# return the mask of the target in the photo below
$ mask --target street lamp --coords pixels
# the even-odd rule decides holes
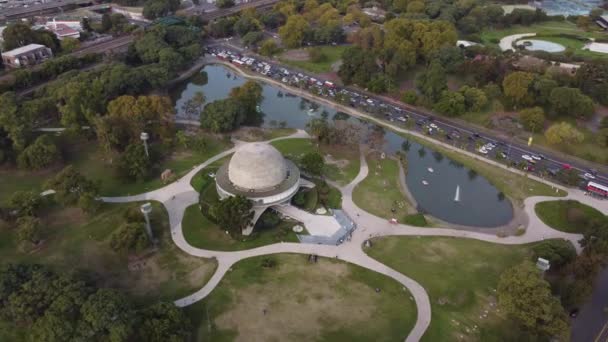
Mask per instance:
[[[152,233],[149,215],[152,211],[152,207],[151,203],[148,202],[140,206],[140,210],[144,216],[146,223],[146,231],[150,240],[150,241],[154,241],[154,238]]]
[[[141,139],[144,145],[145,151],[146,156],[149,157],[148,146],[147,141],[149,138],[149,134],[145,132],[142,132],[140,135],[140,139]]]

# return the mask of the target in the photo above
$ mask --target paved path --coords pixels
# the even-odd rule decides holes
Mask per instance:
[[[514,50],[513,43],[523,38],[531,37],[536,36],[536,33],[524,33],[522,34],[516,34],[507,36],[502,38],[499,43],[499,46],[502,51]]]
[[[278,205],[271,207],[274,209],[283,214],[302,222],[310,235],[319,236],[325,236],[329,237],[341,229],[341,227],[337,220],[331,215],[319,215],[313,214],[290,205]]]
[[[386,220],[370,214],[359,208],[352,200],[353,189],[368,175],[369,169],[362,151],[360,171],[353,181],[340,189],[343,196],[343,209],[355,222],[359,228],[353,234],[351,240],[338,246],[290,243],[279,243],[242,251],[216,251],[201,249],[190,245],[185,239],[182,229],[182,219],[186,208],[198,202],[198,193],[190,186],[190,181],[198,172],[212,163],[234,152],[234,148],[216,155],[193,169],[177,181],[157,190],[133,196],[117,197],[104,197],[103,201],[116,203],[149,200],[160,201],[168,211],[172,239],[177,246],[185,252],[194,256],[217,259],[218,268],[210,280],[198,291],[174,302],[179,307],[187,306],[204,298],[217,286],[227,271],[238,261],[257,256],[281,253],[315,254],[321,256],[346,261],[377,272],[396,280],[409,290],[415,301],[417,309],[417,319],[414,327],[404,341],[419,341],[430,324],[431,316],[431,308],[428,295],[423,287],[412,279],[367,256],[362,249],[363,242],[371,237],[396,235],[411,236],[443,236],[469,238],[501,244],[523,244],[550,238],[561,238],[571,241],[580,252],[578,241],[582,235],[564,233],[552,229],[540,221],[534,213],[534,205],[540,201],[557,199],[553,197],[531,197],[524,201],[524,209],[530,220],[525,234],[518,236],[511,236],[503,238],[491,234],[442,228],[423,228],[400,224],[391,224]],[[608,203],[591,198],[576,190],[569,190],[569,195],[565,198],[571,198],[592,206],[603,212],[608,214]],[[291,136],[274,139],[276,140],[307,136],[305,132],[299,131]],[[543,178],[538,181],[547,182]],[[500,168],[505,166],[497,164]]]

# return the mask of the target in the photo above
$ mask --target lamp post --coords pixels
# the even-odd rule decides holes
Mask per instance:
[[[145,218],[146,224],[146,231],[149,237],[150,241],[154,241],[154,238],[152,233],[149,215],[152,210],[152,206],[149,202],[142,205],[141,205],[140,209]]]
[[[145,132],[142,132],[140,135],[140,139],[141,139],[144,145],[146,157],[149,157],[149,154],[147,141],[149,138],[149,134]]]

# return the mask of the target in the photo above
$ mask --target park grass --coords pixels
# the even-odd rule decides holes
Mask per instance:
[[[342,58],[342,53],[346,50],[347,46],[320,46],[316,48],[320,49],[322,54],[326,56],[322,61],[315,63],[311,61],[305,61],[289,59],[288,57],[284,56],[279,58],[282,63],[298,68],[315,73],[327,73],[332,72],[332,65],[336,62]],[[308,50],[309,48],[305,48]]]
[[[291,228],[297,223],[293,221],[283,221],[276,227],[269,229],[262,229],[254,228],[253,233],[249,236],[243,236],[241,240],[235,240],[215,223],[211,221],[203,215],[198,205],[192,205],[186,209],[182,223],[183,233],[186,241],[191,245],[198,248],[222,251],[232,251],[249,249],[280,242],[299,242],[298,238]]]
[[[496,308],[496,290],[500,275],[507,269],[518,264],[531,255],[531,245],[504,246],[475,240],[440,237],[385,237],[374,239],[373,247],[366,251],[372,257],[415,280],[423,286],[429,294],[432,311],[432,316],[429,328],[421,341],[505,341],[526,340],[526,335],[518,336],[519,330]]]
[[[278,150],[287,158],[297,163],[305,154],[313,152],[319,152],[325,157],[326,161],[323,172],[323,176],[341,185],[345,185],[349,183],[357,176],[360,166],[359,152],[358,147],[348,146],[321,145],[317,148],[317,144],[313,140],[306,138],[292,138],[272,142],[272,145]],[[326,162],[330,155],[333,163]]]
[[[535,207],[535,211],[538,216],[544,223],[553,228],[562,231],[570,233],[583,233],[585,226],[584,222],[591,220],[606,220],[606,216],[596,209],[574,200],[559,200],[555,201],[538,202]]]
[[[403,219],[403,223],[409,225],[421,227],[425,227],[429,226],[429,224],[424,214],[420,213],[415,213],[417,214],[412,214],[406,215]]]
[[[232,155],[229,155],[208,165],[208,166],[202,169],[193,176],[191,180],[191,185],[196,191],[200,192],[206,184],[208,180],[207,175],[210,173],[215,173],[224,163],[230,159]]]
[[[499,45],[492,40],[499,40],[504,37],[515,34],[530,33],[535,33],[539,36],[552,36],[566,33],[588,38],[598,38],[606,36],[598,32],[588,32],[579,28],[573,23],[566,21],[550,21],[546,22],[538,23],[529,26],[515,25],[511,27],[502,29],[486,29],[481,32],[481,39],[483,44],[488,45]]]
[[[71,164],[88,178],[99,181],[101,196],[110,196],[133,195],[157,189],[163,186],[160,176],[161,172],[170,168],[177,177],[182,176],[195,166],[224,150],[230,147],[230,143],[222,139],[209,136],[207,148],[201,152],[179,148],[167,155],[160,164],[158,168],[159,172],[146,181],[126,183],[118,178],[113,165],[116,161],[108,158],[97,144],[82,141],[74,144],[72,150],[65,153],[70,157],[65,161],[65,165]],[[42,171],[28,171],[12,169],[0,169],[0,203],[5,202],[15,191],[31,190],[37,192],[43,191],[44,182],[56,174],[62,167],[56,167]]]
[[[123,212],[129,207],[141,204],[103,204],[99,212],[92,216],[88,216],[78,209],[74,208],[65,209],[54,206],[45,209],[41,217],[43,224],[43,242],[34,250],[27,248],[17,242],[14,230],[0,227],[0,257],[2,264],[23,262],[45,264],[61,272],[67,269],[84,271],[93,275],[99,286],[117,288],[126,293],[138,303],[144,304],[150,300],[165,300],[172,301],[189,294],[203,286],[208,281],[216,266],[215,262],[209,259],[197,258],[185,254],[174,245],[170,238],[167,211],[159,204],[154,201],[151,218],[154,234],[160,240],[157,251],[149,250],[138,256],[112,251],[109,245],[109,236],[121,224]],[[139,260],[140,268],[132,271],[127,266],[135,260]]]
[[[240,130],[234,133],[233,135],[236,139],[248,142],[254,142],[265,141],[294,134],[297,130],[293,128],[273,128],[273,129],[253,127],[247,127]]]
[[[205,299],[187,308],[187,312],[197,328],[196,341],[374,341],[403,341],[413,327],[416,319],[416,308],[408,291],[395,281],[385,276],[360,267],[331,259],[319,258],[317,263],[308,263],[306,255],[280,254],[246,259],[235,264],[212,293]],[[277,264],[273,267],[262,267],[269,259]]]
[[[362,209],[374,215],[387,219],[403,217],[409,213],[411,205],[400,190],[399,173],[398,161],[391,159],[381,159],[376,155],[367,157],[369,172],[367,177],[360,183],[355,188],[353,192],[353,202]],[[390,210],[395,208],[395,213]]]

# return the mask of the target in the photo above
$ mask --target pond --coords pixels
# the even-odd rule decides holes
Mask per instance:
[[[513,218],[513,209],[511,204],[488,180],[469,169],[430,149],[390,131],[384,130],[385,143],[383,149],[391,154],[401,150],[407,154],[408,166],[406,181],[410,191],[418,203],[419,209],[442,220],[456,224],[480,227],[496,227],[507,223]],[[269,127],[283,121],[287,127],[305,129],[307,124],[312,118],[320,117],[324,111],[331,119],[346,119],[363,126],[368,129],[377,126],[366,121],[359,120],[348,115],[290,94],[276,87],[262,83],[264,99],[259,107],[265,116],[262,126]],[[193,96],[196,91],[203,91],[208,102],[227,97],[232,88],[243,84],[245,80],[223,66],[206,66],[201,73],[188,83],[177,88],[172,92],[176,105],[177,115],[181,118],[186,118],[181,107],[186,100]],[[459,193],[458,200],[455,200],[457,187]],[[187,118],[196,120],[199,118]]]
[[[535,39],[524,39],[516,42],[516,46],[523,46],[526,50],[533,51],[544,51],[552,53],[562,52],[565,51],[565,47],[560,44],[548,41]]]

